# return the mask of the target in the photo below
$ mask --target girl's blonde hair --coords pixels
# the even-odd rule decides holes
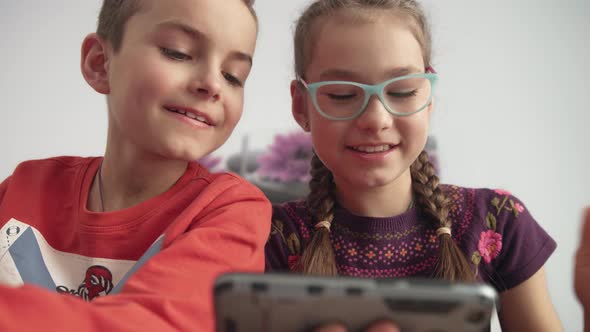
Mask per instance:
[[[430,68],[432,47],[431,36],[426,17],[422,8],[415,0],[317,0],[307,8],[297,22],[294,40],[295,60],[295,70],[297,78],[305,78],[305,71],[309,63],[314,45],[313,30],[319,19],[342,13],[357,15],[361,18],[376,11],[390,12],[398,18],[405,19],[409,27],[422,48],[423,60],[425,68]],[[411,166],[412,185],[417,207],[427,219],[433,229],[441,227],[451,227],[452,221],[449,217],[450,200],[440,188],[438,178],[426,152],[424,150]],[[311,170],[310,193],[307,198],[307,202],[313,223],[323,221],[334,222],[335,187],[331,173],[316,155],[313,156]],[[302,273],[321,275],[337,275],[337,266],[328,228],[322,227],[315,231],[313,236],[303,253],[298,268]],[[436,267],[435,277],[451,280],[470,281],[476,279],[467,259],[450,235],[442,233],[439,237],[440,254]]]

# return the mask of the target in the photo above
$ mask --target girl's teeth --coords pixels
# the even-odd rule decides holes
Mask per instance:
[[[378,146],[372,147],[374,146],[360,147],[356,147],[355,150],[362,152],[369,153],[382,152],[386,151],[390,149],[390,146],[388,145],[381,145],[383,146]]]
[[[195,114],[188,112],[187,111],[186,116],[192,119],[197,119],[197,116]]]

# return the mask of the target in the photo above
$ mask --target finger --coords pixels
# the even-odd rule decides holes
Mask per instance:
[[[580,247],[584,247],[588,245],[590,245],[590,207],[586,207],[584,214],[583,221],[581,239],[580,243]]]
[[[312,330],[314,332],[347,332],[347,330],[345,326],[341,324],[335,323],[334,324],[330,324],[321,326]]]
[[[391,322],[389,321],[380,321],[370,325],[368,329],[365,330],[365,332],[400,332],[400,329]]]

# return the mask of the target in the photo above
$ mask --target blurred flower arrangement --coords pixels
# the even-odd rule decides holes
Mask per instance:
[[[243,136],[242,151],[229,157],[226,164],[228,171],[237,173],[261,189],[271,202],[278,203],[305,198],[309,191],[308,183],[311,179],[310,171],[313,152],[311,137],[308,133],[299,130],[275,135],[272,142],[263,150],[249,150],[249,136]],[[437,143],[435,137],[429,137],[425,149],[428,153],[436,173],[441,174],[437,152]],[[201,164],[209,169],[215,168],[221,162],[221,158],[209,155],[200,159]]]
[[[438,156],[437,151],[438,148],[436,139],[432,136],[428,136],[428,137],[425,149],[428,154],[429,158],[429,160],[433,166],[434,168],[435,173],[440,177],[440,165]]]
[[[270,145],[268,150],[257,157],[258,167],[256,171],[258,175],[263,179],[285,183],[300,182],[306,183],[311,179],[310,172],[310,167],[311,159],[313,155],[311,138],[308,133],[301,131],[298,131],[282,135],[278,133],[275,137],[274,142]]]
[[[218,171],[217,169],[216,171],[216,167],[218,167],[222,160],[222,158],[220,157],[215,156],[211,155],[206,155],[196,161],[206,168],[211,172]]]

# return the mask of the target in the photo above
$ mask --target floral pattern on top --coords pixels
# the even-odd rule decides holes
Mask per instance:
[[[501,213],[510,212],[516,218],[525,210],[523,205],[512,198],[512,194],[508,191],[500,189],[497,189],[493,191],[496,195],[491,199],[490,203],[491,207],[485,219],[485,225],[487,230],[481,232],[480,235],[477,250],[472,253],[471,259],[476,267],[476,276],[477,274],[479,265],[482,261],[487,264],[490,264],[500,253],[502,249],[502,235],[496,232],[497,226],[497,220]]]
[[[450,200],[449,217],[452,221],[452,239],[466,255],[478,279],[491,283],[499,292],[511,288],[525,280],[540,268],[556,247],[555,241],[538,225],[519,200],[506,191],[498,190],[465,188],[451,185],[440,185]],[[400,215],[382,218],[374,218],[355,215],[337,205],[330,235],[339,275],[371,278],[430,277],[434,275],[439,255],[439,240],[436,234],[437,223],[421,213],[419,208],[415,207]],[[297,201],[274,206],[273,228],[266,250],[268,270],[292,270],[297,266],[303,251],[315,232],[305,201]]]

